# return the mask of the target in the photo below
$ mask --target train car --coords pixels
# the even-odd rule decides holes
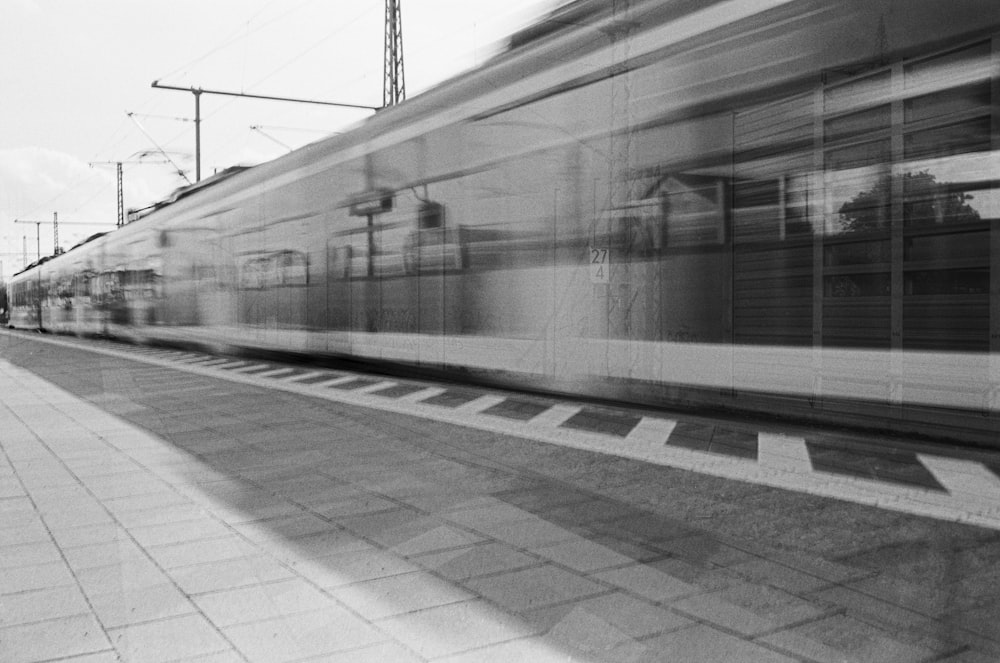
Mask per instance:
[[[943,435],[995,445],[1000,421],[1000,243],[998,183],[1000,16],[991,0],[910,0],[903,9],[891,0],[656,0],[621,2],[573,1],[510,40],[510,49],[480,67],[376,115],[350,131],[188,192],[124,228],[23,272],[12,281],[12,324],[223,347],[349,357],[445,371],[520,386],[656,405],[709,407]]]

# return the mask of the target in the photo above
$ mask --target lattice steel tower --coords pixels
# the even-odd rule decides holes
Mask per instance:
[[[405,99],[405,90],[401,22],[400,0],[386,0],[385,41],[383,106],[386,107],[394,105]]]

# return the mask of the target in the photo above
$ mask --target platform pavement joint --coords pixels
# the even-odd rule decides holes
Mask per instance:
[[[4,462],[0,474],[3,544],[0,590],[5,608],[0,625],[0,660],[217,661],[372,660],[416,661],[545,660],[825,661],[830,660],[974,661],[1000,654],[997,643],[973,629],[946,627],[911,597],[879,598],[877,573],[823,560],[768,551],[706,535],[694,527],[653,519],[642,524],[647,546],[617,535],[639,512],[580,490],[555,491],[550,483],[514,491],[521,478],[457,464],[388,435],[372,436],[359,446],[355,437],[364,428],[353,419],[326,434],[324,450],[262,441],[251,447],[232,447],[216,433],[200,454],[157,437],[6,363],[0,363]],[[947,604],[948,597],[924,596],[931,606]]]
[[[893,449],[865,439],[861,448],[845,448],[844,436],[824,434],[807,437],[795,431],[756,430],[745,425],[718,424],[691,417],[672,419],[608,407],[589,407],[573,403],[498,394],[465,387],[445,388],[335,371],[319,371],[269,362],[221,358],[202,353],[116,345],[103,350],[118,356],[123,350],[137,359],[161,366],[177,367],[199,374],[250,384],[266,383],[269,388],[446,422],[690,470],[931,517],[1000,529],[1000,460],[990,463],[901,448],[905,440],[888,440]],[[88,350],[102,351],[91,343]],[[55,343],[79,344],[51,339]]]

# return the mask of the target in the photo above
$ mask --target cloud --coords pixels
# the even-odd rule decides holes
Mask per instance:
[[[114,175],[97,168],[92,168],[85,162],[71,155],[51,149],[36,147],[25,147],[4,150],[0,150],[0,188],[4,193],[0,201],[0,213],[22,216],[45,214],[60,210],[73,213],[82,210],[99,214],[107,214],[107,205],[95,200],[97,192],[108,187],[112,187],[111,200],[114,204]]]
[[[13,0],[14,9],[25,14],[37,15],[43,13],[43,11],[39,3],[35,0]]]

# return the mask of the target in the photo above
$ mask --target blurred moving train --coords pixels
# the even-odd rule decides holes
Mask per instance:
[[[134,222],[25,269],[10,283],[11,326],[78,334],[108,334],[145,342],[193,342],[215,347],[343,356],[450,371],[473,378],[645,404],[711,407],[946,435],[995,445],[1000,421],[1000,173],[1000,14],[994,0],[581,0],[567,4],[511,38],[507,50],[476,69],[372,117],[354,129],[259,166],[221,174],[174,196]]]

